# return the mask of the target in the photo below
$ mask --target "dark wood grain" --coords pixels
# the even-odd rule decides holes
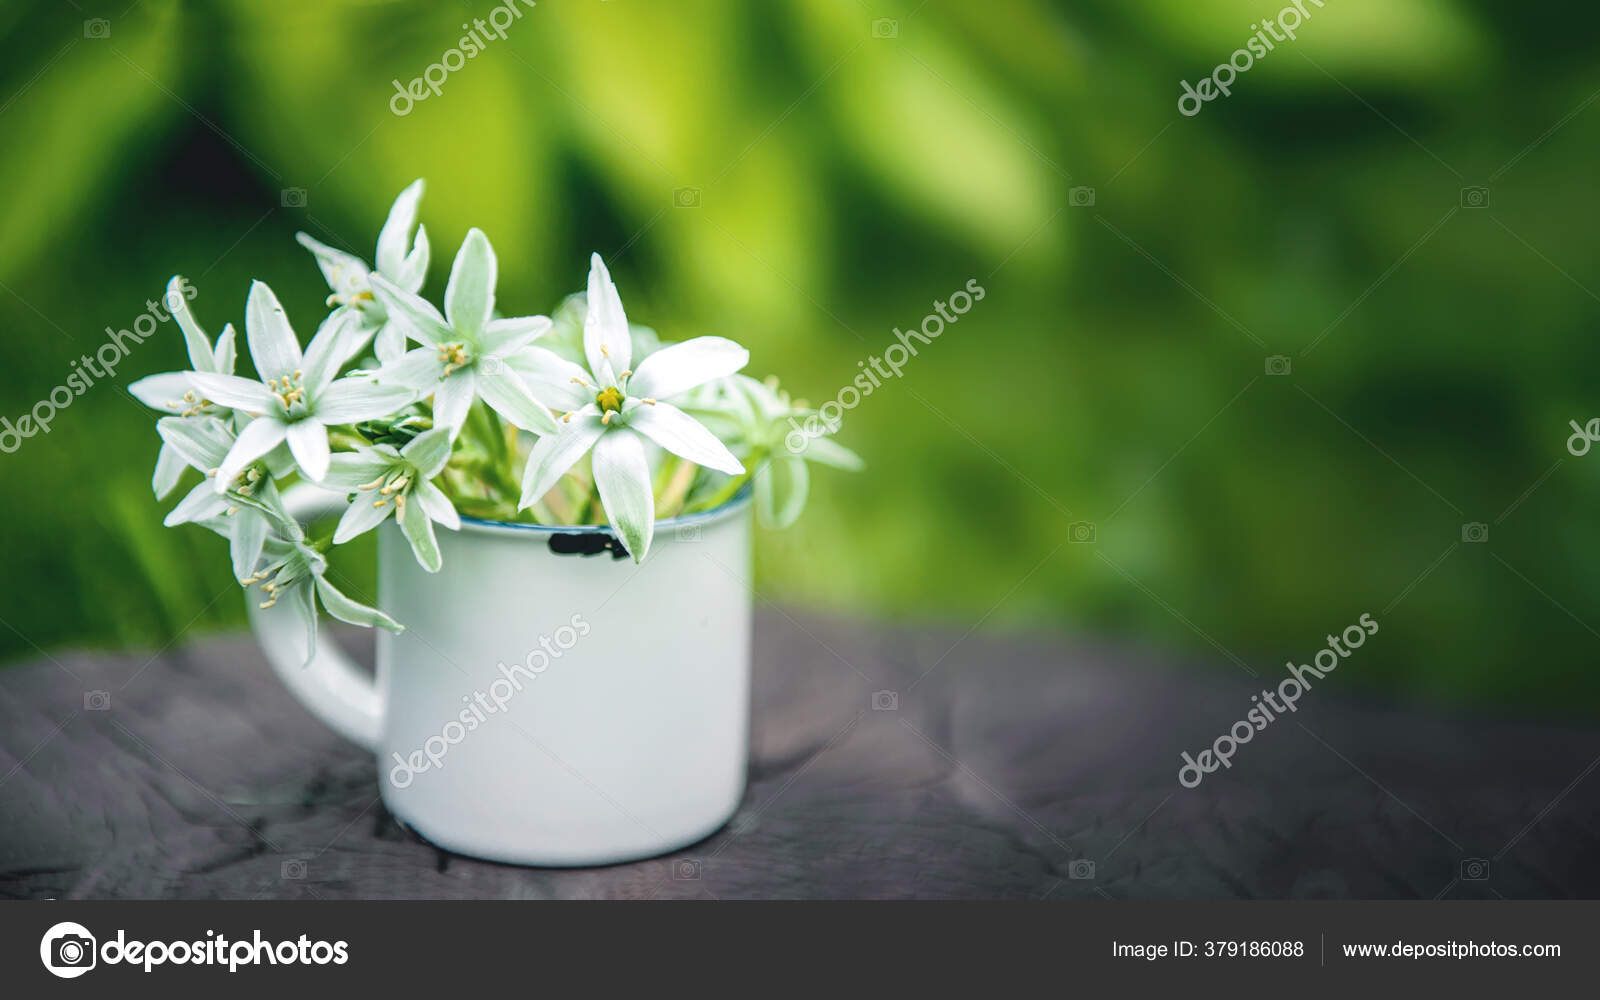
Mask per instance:
[[[0,671],[0,896],[36,898],[795,897],[1079,898],[1230,897],[1600,897],[1600,728],[1453,716],[1355,699],[1332,677],[1194,791],[1178,786],[1179,751],[1197,751],[1239,718],[1262,683],[1227,665],[1183,668],[1124,648],[842,624],[769,611],[758,618],[750,791],[731,826],[674,856],[601,869],[535,870],[478,862],[438,851],[398,825],[379,803],[375,761],[317,724],[281,688],[247,636],[219,636],[159,654],[63,653]],[[1463,859],[1488,859],[1488,879],[1461,879]],[[895,710],[875,710],[873,692],[897,692]],[[110,708],[85,707],[86,692],[109,692]],[[343,636],[370,656],[369,637]]]

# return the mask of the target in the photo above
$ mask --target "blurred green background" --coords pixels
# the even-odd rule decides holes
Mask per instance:
[[[870,463],[864,476],[818,471],[803,522],[759,541],[759,588],[770,600],[837,613],[979,629],[1040,628],[1152,647],[1222,670],[1304,660],[1365,611],[1383,628],[1341,678],[1385,695],[1509,709],[1588,713],[1599,707],[1595,462],[1567,454],[1568,421],[1600,414],[1588,374],[1599,358],[1595,165],[1600,133],[1594,13],[1564,5],[1333,0],[1193,119],[1178,114],[1179,80],[1196,81],[1240,46],[1277,0],[870,1],[543,0],[403,117],[389,110],[395,84],[422,75],[491,3],[267,2],[85,1],[0,7],[0,330],[0,413],[15,420],[182,272],[197,284],[196,314],[211,332],[240,321],[250,279],[268,280],[308,336],[327,291],[296,229],[369,258],[390,199],[415,176],[429,180],[422,214],[436,249],[426,294],[438,301],[454,249],[471,224],[485,228],[501,255],[500,301],[511,314],[549,310],[583,283],[589,250],[608,258],[632,317],[671,338],[724,334],[752,347],[752,374],[774,373],[815,404],[972,278],[987,297],[846,419],[840,437]],[[150,648],[243,621],[221,541],[196,526],[167,531],[148,486],[158,438],[125,383],[182,365],[181,337],[167,326],[0,466],[5,572],[0,588],[0,659],[81,645]],[[1482,185],[1489,204],[1464,206],[1462,188]],[[1094,541],[1072,542],[1072,521],[1092,523]],[[1486,524],[1487,541],[1463,541],[1466,522]]]

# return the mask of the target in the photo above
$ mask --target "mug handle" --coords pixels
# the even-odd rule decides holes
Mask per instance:
[[[376,753],[383,717],[381,697],[376,683],[320,628],[315,654],[309,663],[303,662],[304,640],[300,624],[287,608],[277,609],[280,613],[260,609],[256,600],[246,600],[250,623],[261,649],[281,681],[312,714],[331,729],[360,746]],[[290,514],[303,523],[341,514],[349,504],[346,496],[303,481],[285,490],[282,498]]]

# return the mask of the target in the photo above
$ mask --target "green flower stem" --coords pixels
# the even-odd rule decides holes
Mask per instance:
[[[700,470],[699,466],[672,456],[675,462],[663,489],[659,489],[659,497],[656,507],[656,516],[658,520],[672,517],[681,512],[691,486]]]
[[[731,477],[728,483],[711,495],[685,509],[682,513],[690,513],[711,510],[729,501],[745,484],[750,478],[749,472],[739,476]]]

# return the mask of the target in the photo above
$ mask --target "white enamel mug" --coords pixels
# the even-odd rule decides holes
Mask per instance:
[[[382,797],[391,813],[435,845],[465,855],[512,864],[562,866],[607,864],[656,855],[695,842],[720,828],[736,811],[745,783],[750,692],[751,558],[749,491],[711,512],[658,522],[649,555],[641,565],[598,547],[616,545],[608,528],[514,525],[463,518],[461,531],[438,530],[444,568],[435,575],[421,570],[393,519],[379,527],[378,606],[407,627],[400,635],[378,632],[376,684],[322,632],[313,661],[303,666],[303,640],[289,608],[251,609],[252,626],[273,668],[310,711],[336,731],[376,753]],[[304,523],[343,511],[346,497],[304,484],[285,493],[291,512]]]

